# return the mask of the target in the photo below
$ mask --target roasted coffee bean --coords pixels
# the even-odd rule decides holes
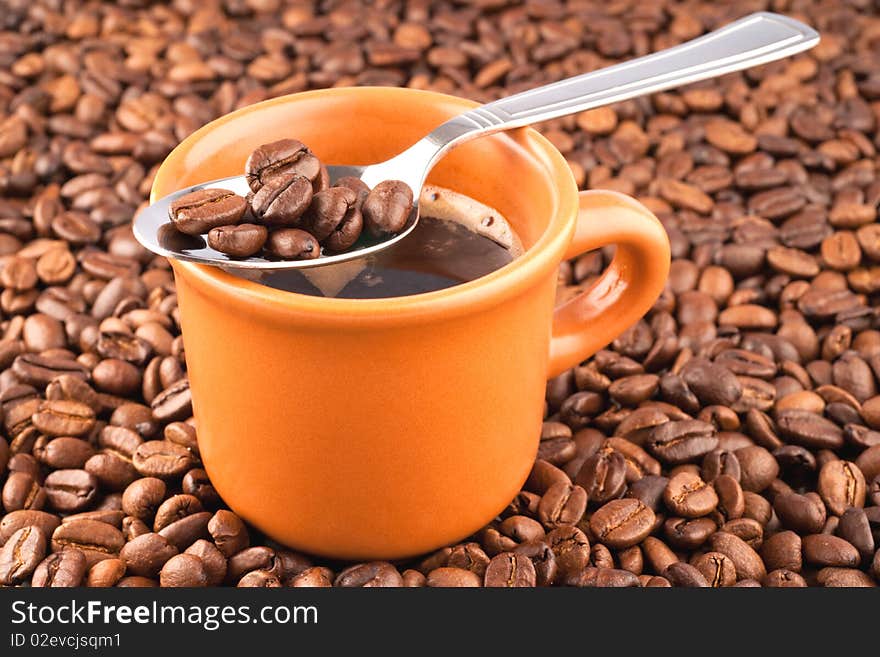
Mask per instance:
[[[151,353],[151,347],[146,341],[123,331],[102,331],[95,347],[99,355],[105,358],[124,360],[139,366],[147,362]]]
[[[624,492],[626,481],[626,461],[620,453],[607,448],[601,450],[586,460],[575,478],[575,483],[585,490],[588,500],[596,504],[601,504],[618,497]]]
[[[582,428],[588,424],[592,416],[596,414],[602,407],[603,403],[602,397],[596,393],[586,391],[576,393],[568,397],[562,404],[560,410],[560,419],[574,430]]]
[[[652,475],[646,475],[630,485],[628,490],[625,496],[638,499],[655,513],[659,510],[663,495],[669,480],[665,477]]]
[[[719,515],[719,523],[722,524],[726,521],[742,517],[745,511],[745,500],[744,493],[738,481],[729,475],[719,475],[712,484],[718,498],[718,503],[716,510]]]
[[[558,574],[563,577],[581,571],[590,561],[590,547],[588,539],[583,532],[575,527],[560,526],[548,533],[545,540],[555,554]]]
[[[84,466],[85,470],[96,478],[99,483],[104,489],[112,491],[122,491],[137,478],[138,474],[129,460],[113,452],[105,452],[90,457]]]
[[[717,404],[724,406],[728,406],[736,402],[742,394],[742,388],[740,382],[731,371],[720,365],[701,358],[694,358],[687,362],[681,372],[682,379],[704,405]]]
[[[108,358],[97,364],[92,372],[93,381],[98,390],[116,395],[130,395],[141,387],[142,374],[134,364],[117,358]]]
[[[812,534],[803,537],[803,557],[805,562],[815,566],[853,567],[858,565],[860,556],[856,548],[846,540],[836,536],[825,534]]]
[[[553,465],[543,460],[537,459],[534,463],[527,480],[524,485],[525,490],[542,495],[553,485],[557,483],[571,483],[566,473]]]
[[[590,517],[590,529],[598,537],[600,541],[614,548],[625,548],[640,542],[652,531],[656,515],[638,499],[631,499],[612,500],[601,507]]]
[[[622,570],[627,570],[635,575],[641,575],[645,567],[645,556],[641,549],[638,545],[634,545],[617,553],[617,560]]]
[[[399,232],[407,222],[413,205],[413,193],[409,186],[400,181],[388,180],[379,183],[369,193],[363,203],[361,210],[366,230],[375,237],[381,237]]]
[[[69,470],[57,470],[48,475],[43,486],[49,504],[58,511],[65,513],[77,512],[88,508],[93,502],[98,494],[99,486],[97,479],[85,470],[71,469]]]
[[[284,139],[265,144],[254,150],[249,156],[245,165],[245,171],[249,187],[255,192],[259,191],[268,180],[280,174],[294,174],[304,177],[309,181],[313,180],[319,175],[320,163],[304,144],[294,139]]]
[[[170,497],[161,504],[156,512],[154,522],[154,531],[158,532],[174,522],[188,516],[202,511],[202,506],[198,499],[190,495],[182,494]]]
[[[70,548],[51,554],[40,563],[34,572],[32,580],[32,587],[75,587],[80,585],[86,572],[87,566],[86,558],[83,552],[75,548]]]
[[[669,510],[679,516],[690,518],[697,518],[708,514],[715,509],[718,504],[719,499],[714,488],[705,482],[697,475],[687,471],[678,473],[670,479],[665,489],[663,498],[666,506]]]
[[[707,423],[693,420],[668,422],[655,427],[651,432],[647,447],[648,451],[662,462],[668,464],[677,464],[695,461],[718,447],[718,438],[713,426]]]
[[[32,417],[32,422],[37,429],[49,436],[80,436],[88,433],[95,426],[95,413],[89,406],[78,402],[59,400],[57,401],[46,401]]]
[[[209,537],[208,525],[212,516],[210,512],[204,511],[191,514],[172,522],[160,530],[159,534],[166,538],[169,542],[180,550],[184,550],[197,540]]]
[[[656,572],[663,572],[670,565],[679,561],[678,557],[667,544],[655,537],[649,536],[643,542],[641,546],[647,565]]]
[[[722,531],[730,533],[740,538],[750,546],[756,550],[761,547],[763,540],[763,528],[758,522],[750,518],[738,518],[725,522],[719,529]]]
[[[199,499],[203,506],[210,508],[215,508],[220,505],[221,501],[220,496],[211,484],[205,471],[198,468],[194,468],[186,473],[183,478],[181,486],[184,492],[192,495]]]
[[[876,506],[880,506],[880,475],[876,475],[869,485],[867,495],[871,505]]]
[[[452,567],[442,567],[431,571],[427,576],[426,581],[426,586],[430,587],[449,588],[477,587],[482,586],[482,578],[474,572],[462,568]]]
[[[717,524],[709,518],[701,518],[691,519],[674,517],[667,519],[664,523],[664,533],[667,539],[674,546],[686,549],[694,549],[704,544],[717,529]]]
[[[118,588],[148,588],[159,587],[159,582],[155,579],[139,576],[124,576],[116,585]]]
[[[473,572],[480,577],[481,581],[490,560],[486,554],[480,547],[478,543],[467,543],[453,547],[448,556],[447,565],[455,568],[468,570]]]
[[[88,369],[75,360],[32,354],[23,354],[15,359],[12,364],[12,371],[21,382],[40,387],[45,387],[51,381],[57,377],[64,375],[76,377],[82,379],[88,378]]]
[[[718,552],[709,552],[697,558],[694,565],[705,578],[709,586],[717,588],[720,587],[732,586],[736,581],[736,569],[731,559],[725,555]]]
[[[349,246],[355,242],[364,224],[358,204],[358,193],[346,187],[332,187],[316,194],[313,199],[304,218],[304,224],[312,235],[320,242],[326,242],[335,233],[340,233],[334,240],[335,245],[344,233],[346,242],[350,242]],[[343,226],[347,222],[352,222],[350,226]]]
[[[770,572],[766,575],[762,582],[764,586],[778,588],[802,588],[807,586],[806,582],[802,576],[796,572],[785,569],[778,569]]]
[[[195,428],[191,425],[184,422],[172,422],[165,427],[164,433],[164,437],[167,441],[175,443],[191,451],[192,453],[197,455],[199,451]]]
[[[532,561],[536,574],[536,586],[550,586],[555,580],[558,573],[557,561],[555,553],[549,544],[544,539],[522,544],[516,548],[513,552],[527,556]]]
[[[98,562],[88,569],[86,577],[85,586],[92,587],[111,587],[116,585],[122,578],[125,572],[125,564],[121,559],[115,558],[110,558]]]
[[[310,259],[317,258],[320,254],[320,247],[316,239],[308,232],[293,228],[287,228],[270,232],[265,248],[270,254],[280,258],[291,259]]]
[[[639,577],[634,574],[624,570],[607,567],[588,567],[584,571],[566,579],[565,583],[569,586],[607,588],[615,588],[640,587]]]
[[[777,414],[777,425],[783,437],[791,441],[812,449],[838,449],[844,445],[843,431],[833,423],[826,419],[811,412],[799,410],[786,410]]]
[[[44,557],[46,550],[46,537],[38,527],[28,526],[20,529],[12,534],[0,550],[0,584],[8,586],[20,583],[30,576]]]
[[[249,546],[249,537],[247,529],[239,517],[230,511],[224,510],[218,510],[208,523],[208,529],[217,547],[224,556],[228,558]]]
[[[193,555],[199,558],[206,575],[206,586],[216,586],[223,582],[226,576],[227,570],[227,562],[225,557],[215,545],[207,540],[201,539],[196,541],[186,549],[185,553]]]
[[[551,529],[563,525],[576,525],[584,514],[587,504],[587,494],[582,487],[563,483],[552,485],[542,497],[538,507],[538,519],[546,528]]]
[[[520,553],[504,552],[493,557],[486,569],[484,577],[484,587],[503,587],[507,588],[518,587],[531,587],[536,585],[537,577],[534,565],[528,557]]]
[[[130,516],[124,516],[122,524],[122,531],[126,539],[130,540],[138,536],[150,533],[149,527],[144,522],[137,518]]]
[[[740,484],[745,491],[760,492],[766,489],[779,473],[779,466],[776,460],[770,452],[761,446],[748,446],[739,449],[734,452],[740,464],[741,471]]]
[[[728,475],[739,482],[741,475],[741,470],[740,465],[735,453],[726,450],[716,449],[707,454],[702,461],[701,474],[702,478],[710,484],[720,475]]]
[[[152,578],[157,576],[166,562],[172,557],[178,553],[177,549],[161,535],[154,533],[147,533],[138,536],[125,543],[119,552],[119,557],[125,564],[127,573],[139,576]]]
[[[860,508],[864,506],[866,493],[866,484],[864,476],[861,471],[854,463],[835,459],[826,463],[820,470],[817,487],[818,492],[828,509],[832,514],[840,516],[850,507]]]
[[[249,203],[252,213],[260,222],[273,227],[286,227],[298,225],[300,219],[309,207],[313,195],[312,183],[309,179],[295,172],[284,172],[272,176],[264,181],[260,188],[249,197]],[[233,221],[223,224],[232,224],[237,223]]]
[[[796,493],[785,493],[776,496],[773,503],[773,507],[783,526],[787,527],[801,534],[818,533],[824,525],[826,518],[826,510],[821,498],[813,492],[803,496]]]
[[[151,407],[154,417],[161,422],[181,420],[192,415],[192,401],[188,379],[184,378],[174,383],[156,396],[151,403]]]
[[[407,569],[402,574],[405,589],[406,588],[421,588],[426,586],[426,577],[421,573],[413,569]]]
[[[268,232],[265,226],[247,223],[237,225],[219,226],[211,229],[208,233],[207,240],[210,247],[234,258],[245,258],[260,252],[268,237]]]
[[[102,406],[95,391],[80,377],[68,374],[62,374],[52,379],[45,388],[46,399],[50,401],[59,400],[67,400],[82,403],[88,406],[97,414],[102,410]]]
[[[199,235],[217,227],[236,224],[243,218],[247,205],[245,199],[228,190],[215,188],[208,188],[192,192],[174,200],[169,207],[169,215],[175,226],[179,231],[189,235]]]
[[[627,473],[626,476],[628,482],[634,482],[646,475],[659,475],[661,470],[660,463],[639,446],[627,440],[619,438],[613,437],[607,439],[604,443],[604,447],[608,447],[622,454],[626,460]]]
[[[36,510],[15,510],[5,514],[0,522],[0,545],[4,545],[15,532],[24,527],[32,526],[40,529],[44,536],[50,536],[61,521],[59,517],[44,511]]]
[[[172,556],[162,567],[159,573],[159,579],[161,587],[203,587],[208,585],[208,577],[206,569],[201,559],[197,555],[184,553]]]
[[[709,582],[701,570],[690,564],[680,562],[676,562],[669,565],[663,572],[663,576],[674,586],[690,588],[704,588],[710,586]]]
[[[45,505],[48,497],[45,488],[39,484],[35,476],[28,472],[12,472],[2,487],[2,502],[4,510],[8,513],[20,510],[41,510]]]
[[[760,551],[761,556],[766,566],[770,570],[782,569],[795,572],[800,572],[802,567],[802,541],[800,536],[792,531],[783,531],[769,537],[763,544]]]
[[[755,550],[740,538],[730,533],[723,531],[718,531],[710,537],[709,543],[712,550],[723,554],[729,558],[734,565],[738,579],[752,579],[761,581],[766,574],[766,569],[760,557]]]
[[[188,450],[171,442],[158,440],[146,442],[139,446],[133,456],[132,462],[136,470],[143,476],[164,479],[174,479],[182,476],[194,463],[192,456]]]
[[[592,546],[590,552],[590,562],[597,567],[608,568],[613,568],[614,564],[614,558],[608,547],[602,544],[598,543]]]
[[[153,477],[144,477],[133,482],[125,489],[122,499],[122,509],[129,515],[145,521],[151,521],[165,496],[166,488],[164,481]]]
[[[875,550],[876,545],[867,516],[862,508],[849,508],[841,515],[836,534],[854,546],[859,552],[865,562],[869,561]]]
[[[507,518],[500,523],[498,530],[502,535],[511,539],[517,544],[528,542],[542,538],[545,533],[543,528],[539,522],[525,516],[519,515]]]
[[[318,587],[325,588],[332,587],[333,575],[331,571],[325,567],[314,567],[306,570],[292,578],[287,585],[294,587]]]
[[[62,523],[75,522],[79,520],[86,519],[102,522],[113,526],[119,528],[125,516],[124,512],[120,509],[116,508],[112,508],[113,504],[106,504],[106,508],[102,508],[91,511],[83,512],[66,516],[62,519]]]
[[[342,571],[335,579],[334,586],[343,587],[403,587],[403,580],[399,572],[393,565],[386,562],[372,562],[352,566]]]
[[[123,546],[124,538],[120,530],[106,523],[89,519],[82,519],[71,522],[63,523],[54,530],[51,539],[52,552],[60,552],[69,548],[78,549],[85,557],[87,565],[91,566],[101,560],[117,556]]]
[[[857,569],[849,568],[826,567],[821,569],[817,575],[816,579],[819,584],[825,587],[841,587],[846,588],[863,587],[872,588],[877,586],[866,573]]]

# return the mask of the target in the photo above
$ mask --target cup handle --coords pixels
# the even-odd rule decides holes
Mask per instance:
[[[579,193],[580,210],[576,230],[565,258],[573,258],[587,251],[614,244],[618,247],[610,265],[589,289],[556,308],[554,315],[548,375],[553,377],[574,366],[606,345],[641,318],[658,298],[666,282],[670,264],[670,245],[665,231],[655,216],[641,203],[620,193],[606,190],[592,190]]]

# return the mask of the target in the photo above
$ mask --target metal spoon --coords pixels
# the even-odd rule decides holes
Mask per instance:
[[[171,223],[167,212],[171,202],[182,195],[207,187],[221,187],[245,196],[249,189],[244,175],[206,182],[183,189],[163,198],[141,212],[134,220],[134,234],[145,247],[163,256],[234,269],[280,270],[311,268],[359,258],[386,248],[403,239],[412,231],[418,220],[419,194],[432,167],[450,149],[474,138],[579,112],[759,65],[807,50],[819,41],[818,33],[803,23],[778,14],[760,11],[698,38],[660,52],[510,96],[476,108],[450,119],[401,153],[387,161],[367,166],[328,166],[331,184],[343,176],[357,176],[371,188],[383,180],[401,180],[412,188],[415,201],[412,212],[403,230],[390,238],[378,241],[363,236],[348,252],[323,255],[315,259],[278,261],[257,257],[233,259],[208,247],[205,239],[180,234]]]

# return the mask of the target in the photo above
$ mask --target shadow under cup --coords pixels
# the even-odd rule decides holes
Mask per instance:
[[[201,457],[216,489],[233,510],[271,538],[298,549],[339,559],[388,559],[416,555],[469,536],[497,515],[515,497],[531,468],[540,433],[557,268],[572,237],[578,205],[577,191],[564,158],[536,132],[524,130],[473,141],[451,152],[433,171],[428,182],[458,191],[497,209],[507,218],[527,250],[509,265],[479,279],[422,295],[383,299],[337,299],[299,295],[270,288],[209,267],[173,261]],[[247,155],[258,145],[285,137],[301,139],[326,163],[364,164],[387,159],[473,103],[438,94],[402,89],[358,88],[309,92],[267,101],[225,116],[192,134],[169,156],[155,177],[154,199],[189,185],[242,173]]]

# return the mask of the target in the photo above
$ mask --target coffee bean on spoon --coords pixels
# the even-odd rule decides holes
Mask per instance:
[[[294,139],[282,139],[277,141],[261,145],[251,153],[246,162],[245,167],[246,178],[252,191],[257,192],[265,185],[270,178],[280,174],[297,174],[313,181],[321,175],[322,165],[303,143]]]
[[[314,259],[320,255],[320,246],[314,236],[304,230],[292,228],[287,228],[273,231],[269,236],[265,246],[266,251],[271,255],[286,259]]]
[[[255,254],[261,250],[268,237],[268,229],[264,226],[248,223],[238,225],[222,226],[211,229],[208,235],[208,245],[215,250],[235,258],[244,258]]]
[[[306,217],[305,223],[311,233],[331,250],[342,251],[352,246],[361,234],[364,225],[357,192],[345,187],[333,187],[315,195]]]
[[[314,194],[320,192],[330,187],[330,180],[329,171],[326,165],[322,164],[321,163],[319,171],[312,181],[313,190]]]
[[[350,207],[356,206],[357,194],[350,189],[342,187],[332,187],[315,194],[304,218],[303,225],[318,241],[322,242],[327,239],[343,219]]]
[[[297,225],[299,219],[308,208],[312,200],[313,192],[311,180],[295,172],[282,172],[264,181],[259,190],[249,195],[249,205],[256,218],[262,223],[272,226],[292,226]]]
[[[352,176],[345,176],[338,179],[335,184],[335,187],[342,187],[350,189],[356,192],[358,196],[358,203],[362,204],[371,190],[360,178]]]
[[[172,221],[179,231],[189,235],[200,235],[218,226],[236,224],[242,219],[247,207],[245,199],[228,190],[215,188],[196,190],[179,198],[170,204],[169,214]]]
[[[363,219],[362,212],[355,206],[351,206],[346,212],[342,219],[324,243],[327,248],[331,251],[338,252],[345,251],[353,246],[360,236],[363,230]]]
[[[375,237],[384,237],[399,232],[405,225],[413,206],[413,194],[409,186],[400,181],[392,180],[386,180],[375,186],[366,197],[362,209],[366,229]]]

